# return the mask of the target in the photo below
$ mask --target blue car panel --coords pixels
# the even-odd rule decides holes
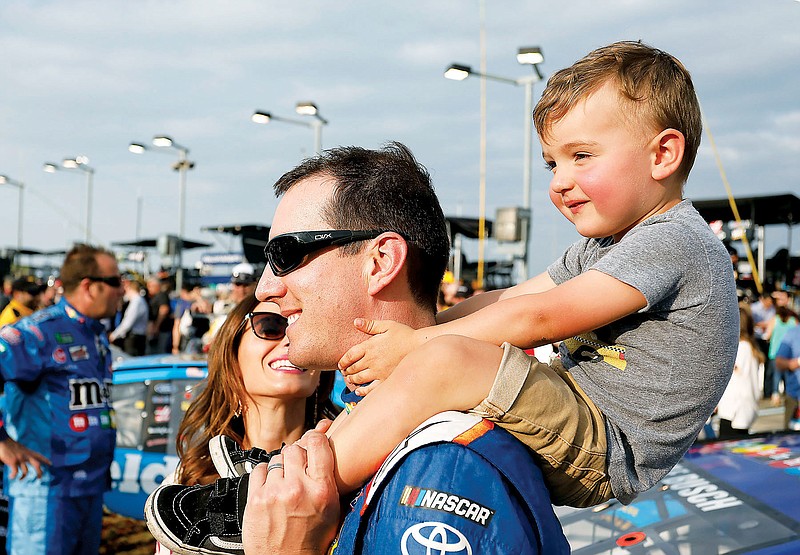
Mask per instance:
[[[800,554],[800,434],[783,433],[736,440],[710,442],[695,445],[675,468],[653,489],[643,494],[627,507],[614,501],[589,509],[558,508],[557,513],[575,555],[666,554],[697,555],[739,553],[765,555]]]
[[[146,498],[165,478],[173,473],[179,461],[175,453],[175,437],[179,423],[191,401],[199,391],[207,374],[207,364],[204,359],[182,356],[159,356],[126,358],[115,365],[113,376],[112,400],[116,415],[117,433],[117,445],[111,469],[112,490],[106,493],[104,500],[107,507],[113,512],[139,519],[143,519],[143,509]]]

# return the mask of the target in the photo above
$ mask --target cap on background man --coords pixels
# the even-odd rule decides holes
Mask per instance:
[[[233,267],[231,281],[232,287],[231,300],[234,306],[250,295],[253,295],[258,277],[255,269],[253,265],[247,262],[243,262]]]
[[[42,282],[38,280],[33,276],[24,276],[14,280],[11,285],[11,300],[0,314],[0,326],[16,322],[18,320],[33,313],[37,307],[39,295],[43,292],[46,287]]]

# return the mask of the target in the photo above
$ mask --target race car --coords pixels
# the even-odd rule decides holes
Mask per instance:
[[[626,506],[614,501],[587,509],[558,508],[557,513],[574,555],[673,555],[747,554],[774,555],[800,554],[800,434],[791,433],[765,434],[738,440],[701,442],[693,446],[682,460],[657,486]]]

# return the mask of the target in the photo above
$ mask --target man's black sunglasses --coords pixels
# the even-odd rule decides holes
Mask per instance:
[[[251,327],[254,334],[261,339],[270,340],[280,340],[284,338],[288,323],[287,319],[282,315],[272,312],[250,312],[245,317],[245,322],[250,321]]]
[[[307,231],[287,233],[275,237],[267,243],[264,250],[265,256],[275,276],[284,276],[301,266],[312,253],[329,246],[340,246],[359,241],[372,239],[387,231],[385,230],[365,230],[361,231],[341,230],[324,230],[320,231]]]
[[[114,288],[119,288],[121,285],[121,276],[110,276],[106,277],[96,276],[87,276],[84,278],[94,282],[100,282]]]

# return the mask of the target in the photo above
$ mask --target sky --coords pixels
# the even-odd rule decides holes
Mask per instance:
[[[259,126],[249,119],[255,109],[294,119],[296,102],[313,100],[328,123],[322,130],[323,149],[345,144],[375,148],[392,139],[406,143],[430,172],[446,215],[477,217],[479,212],[480,79],[444,80],[443,71],[453,62],[480,68],[480,0],[405,0],[401,2],[299,0],[291,3],[268,0],[139,0],[2,0],[0,8],[0,173],[25,184],[22,247],[40,250],[60,250],[85,237],[87,176],[78,171],[43,172],[43,163],[83,155],[94,170],[91,241],[102,244],[179,232],[179,184],[175,151],[154,150],[138,155],[128,152],[129,142],[150,143],[155,135],[167,135],[186,148],[195,166],[187,175],[185,237],[210,243],[214,252],[240,248],[232,236],[200,231],[208,225],[270,224],[276,203],[271,187],[277,178],[315,150],[312,129],[279,121]],[[515,60],[518,47],[540,46],[546,57],[540,68],[545,78],[596,48],[618,40],[641,40],[677,56],[692,74],[697,93],[733,193],[739,197],[800,191],[800,2],[796,0],[673,0],[669,3],[641,0],[572,0],[568,2],[490,0],[485,3],[486,73],[517,79],[532,71]],[[523,204],[523,87],[487,82],[486,218],[494,219],[496,208]],[[549,179],[534,136],[531,274],[541,271],[579,236],[546,195]],[[706,134],[684,193],[690,199],[724,198],[727,193]],[[0,184],[0,248],[17,246],[17,189]],[[767,230],[767,257],[788,244],[789,234],[782,228]],[[489,240],[487,258],[507,256]],[[794,230],[791,251],[800,252],[800,235]],[[475,260],[475,245],[467,245],[468,258]],[[534,101],[541,93],[542,83],[534,85]],[[190,263],[201,253],[192,251],[185,259]]]

